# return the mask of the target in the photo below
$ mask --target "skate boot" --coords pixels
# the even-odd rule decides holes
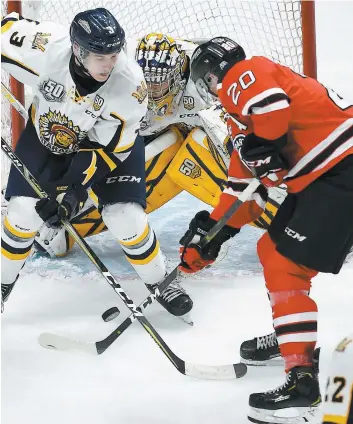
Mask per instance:
[[[248,416],[249,421],[260,424],[292,424],[309,423],[315,420],[315,415],[321,402],[321,398],[319,384],[316,372],[313,367],[302,367],[298,366],[291,369],[288,373],[284,384],[273,390],[260,393],[254,393],[250,395],[249,400],[250,410]]]
[[[177,317],[182,317],[184,321],[190,324],[188,314],[191,310],[193,306],[193,303],[190,297],[177,281],[172,281],[174,282],[170,283],[160,296],[157,297],[157,301],[171,314]],[[157,284],[149,285],[145,284],[151,293],[153,293],[157,286]]]
[[[241,344],[240,350],[241,362],[251,366],[262,366],[271,365],[269,366],[283,365],[284,362],[281,356],[275,332],[261,337],[255,337],[254,339],[245,341]]]
[[[8,299],[12,291],[19,276],[17,276],[14,282],[10,284],[1,284],[1,314],[4,310],[4,304]]]

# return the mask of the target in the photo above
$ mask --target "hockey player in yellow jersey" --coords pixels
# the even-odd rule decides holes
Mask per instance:
[[[324,398],[322,424],[353,424],[353,333],[342,340],[337,346],[333,353],[326,385],[326,390]]]
[[[227,168],[233,147],[228,136],[223,110],[218,103],[210,104],[198,94],[194,84],[189,78],[189,65],[190,57],[197,44],[190,41],[176,40],[167,35],[159,33],[150,33],[141,38],[138,43],[129,45],[128,52],[135,57],[144,73],[148,95],[148,111],[141,124],[139,134],[144,138],[146,157],[145,170],[146,168],[147,213],[152,212],[167,203],[184,190],[211,206],[215,206],[227,182]],[[36,241],[38,249],[46,252],[53,257],[65,255],[73,246],[73,239],[63,230],[58,232],[43,227]],[[86,205],[71,222],[82,236],[92,236],[106,229],[98,211],[92,202],[88,201]],[[268,199],[265,211],[253,225],[266,229],[285,195],[283,190],[274,189]],[[143,86],[135,97],[143,96]]]

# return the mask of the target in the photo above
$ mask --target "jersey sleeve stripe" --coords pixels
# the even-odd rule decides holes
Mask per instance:
[[[126,153],[131,151],[134,144],[134,140],[133,142],[127,145],[119,147],[117,147],[114,149],[114,153]]]
[[[318,144],[297,162],[297,164],[290,170],[284,180],[288,180],[299,177],[320,169],[329,163],[333,159],[346,151],[353,146],[353,118],[350,118],[337,128],[325,139]]]
[[[286,100],[280,100],[282,101],[277,101],[276,103],[265,105],[267,106],[261,107],[257,107],[253,106],[252,109],[252,113],[255,115],[259,115],[287,108],[290,106],[289,102]]]
[[[255,107],[261,109],[261,108],[280,101],[285,100],[290,104],[290,100],[287,94],[280,88],[276,87],[277,88],[272,88],[264,91],[258,94],[247,101],[242,110],[242,115],[250,115],[253,111],[251,109]]]
[[[17,66],[26,71],[34,75],[39,76],[39,74],[32,69],[26,66],[22,63],[13,59],[8,56],[4,54],[1,54],[1,62],[7,63],[12,65]]]
[[[259,186],[257,190],[249,197],[249,201],[253,200],[254,201],[255,201],[260,208],[265,209],[268,193],[267,195],[267,191],[263,186]],[[238,196],[247,188],[248,184],[249,183],[240,183],[238,182],[236,183],[228,181],[227,187],[224,189],[223,193],[233,196],[237,197]]]

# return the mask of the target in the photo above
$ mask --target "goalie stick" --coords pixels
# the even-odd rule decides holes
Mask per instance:
[[[243,377],[247,373],[247,368],[245,364],[239,363],[228,365],[217,366],[193,364],[186,362],[177,356],[169,347],[143,314],[136,306],[113,276],[88,245],[75,231],[69,222],[64,220],[63,223],[68,232],[78,240],[75,240],[87,254],[99,270],[109,284],[119,296],[141,325],[154,341],[165,355],[180,373],[194,377],[210,379],[230,379]],[[220,230],[235,212],[248,198],[256,189],[260,183],[258,180],[253,180],[230,207],[223,217],[215,225],[200,242],[200,247],[205,246],[209,241],[213,239]],[[45,191],[41,189],[37,181],[1,136],[1,141],[2,149],[23,176],[28,182],[40,198],[47,197]],[[52,345],[44,345],[48,348],[56,348]]]

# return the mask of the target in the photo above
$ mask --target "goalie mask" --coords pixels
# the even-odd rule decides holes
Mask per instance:
[[[149,102],[149,109],[156,115],[161,117],[171,114],[180,102],[186,83],[184,75],[187,66],[186,53],[181,50],[174,39],[163,34],[155,33],[151,33],[142,38],[137,46],[136,55],[136,59],[143,71],[147,85]]]

